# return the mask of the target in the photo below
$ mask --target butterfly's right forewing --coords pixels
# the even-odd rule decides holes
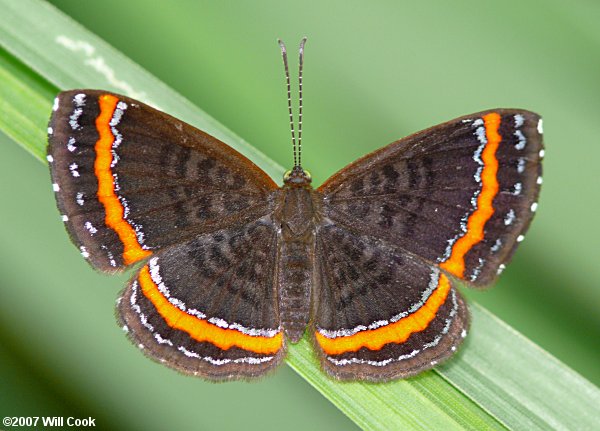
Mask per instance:
[[[324,212],[333,222],[397,245],[410,254],[440,267],[449,274],[478,287],[486,286],[493,282],[509,260],[518,244],[522,240],[536,209],[541,180],[541,160],[543,156],[542,122],[537,114],[521,110],[495,110],[470,115],[431,128],[395,142],[361,159],[337,173],[318,189],[325,195]]]

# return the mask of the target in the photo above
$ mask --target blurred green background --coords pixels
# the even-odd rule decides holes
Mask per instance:
[[[599,2],[521,1],[486,2],[474,1],[379,2],[337,1],[170,2],[53,0],[53,4],[137,62],[284,167],[292,165],[282,64],[275,38],[281,37],[293,53],[301,37],[308,36],[305,62],[303,160],[318,184],[356,158],[406,135],[458,116],[493,107],[520,107],[543,114],[546,149],[544,182],[538,213],[526,240],[494,289],[467,294],[594,383],[599,385],[600,319],[600,199],[597,161],[600,157],[600,6]],[[113,320],[114,300],[128,276],[106,277],[92,271],[69,241],[55,208],[47,168],[1,134],[0,284],[0,413],[14,415],[75,415],[96,417],[106,429],[254,429],[354,429],[355,425],[286,366],[258,383],[212,384],[182,376],[145,359],[125,338]],[[295,77],[296,55],[291,62]]]

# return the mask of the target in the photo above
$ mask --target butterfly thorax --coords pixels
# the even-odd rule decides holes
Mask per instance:
[[[280,244],[278,260],[278,287],[281,321],[288,339],[292,342],[298,341],[302,336],[309,320],[314,260],[315,228],[320,213],[319,204],[319,193],[313,190],[310,184],[310,176],[304,171],[293,171],[284,178],[284,185],[280,191],[277,209],[274,214],[275,221],[279,228],[278,240]]]

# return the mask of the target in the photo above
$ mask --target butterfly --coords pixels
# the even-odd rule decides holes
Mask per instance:
[[[300,160],[301,128],[295,140],[286,49],[280,41],[285,66],[295,166],[285,174],[281,188],[255,164],[223,142],[171,116],[131,98],[99,90],[70,90],[57,95],[48,129],[49,143],[47,155],[57,204],[71,239],[92,267],[111,274],[135,266],[137,271],[117,300],[117,317],[132,342],[151,358],[181,372],[217,381],[258,377],[277,367],[285,357],[287,344],[297,342],[307,331],[325,373],[342,380],[385,381],[415,375],[449,358],[465,339],[469,325],[468,307],[456,287],[457,281],[477,289],[492,285],[521,242],[535,212],[542,178],[542,119],[535,113],[517,109],[495,109],[458,118],[403,138],[365,156],[336,173],[315,190]],[[302,101],[302,66],[305,38],[300,47],[300,97]]]

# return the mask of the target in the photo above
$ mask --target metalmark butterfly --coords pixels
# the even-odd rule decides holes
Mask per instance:
[[[533,217],[541,181],[542,121],[538,115],[524,110],[497,109],[465,116],[401,139],[352,163],[315,189],[301,163],[292,125],[295,165],[285,176],[282,188],[245,157],[208,134],[128,97],[95,90],[74,90],[58,94],[49,126],[48,159],[58,206],[71,238],[92,266],[104,272],[117,272],[138,263],[139,269],[117,301],[118,318],[131,339],[146,355],[184,373],[217,380],[257,377],[276,367],[285,356],[287,342],[297,343],[306,329],[325,371],[336,378],[378,381],[410,376],[432,367],[451,356],[466,336],[469,320],[468,308],[454,285],[457,280],[477,289],[492,284],[510,259]],[[282,43],[291,120],[292,114],[287,56]],[[300,50],[300,102],[302,85],[303,39]]]

